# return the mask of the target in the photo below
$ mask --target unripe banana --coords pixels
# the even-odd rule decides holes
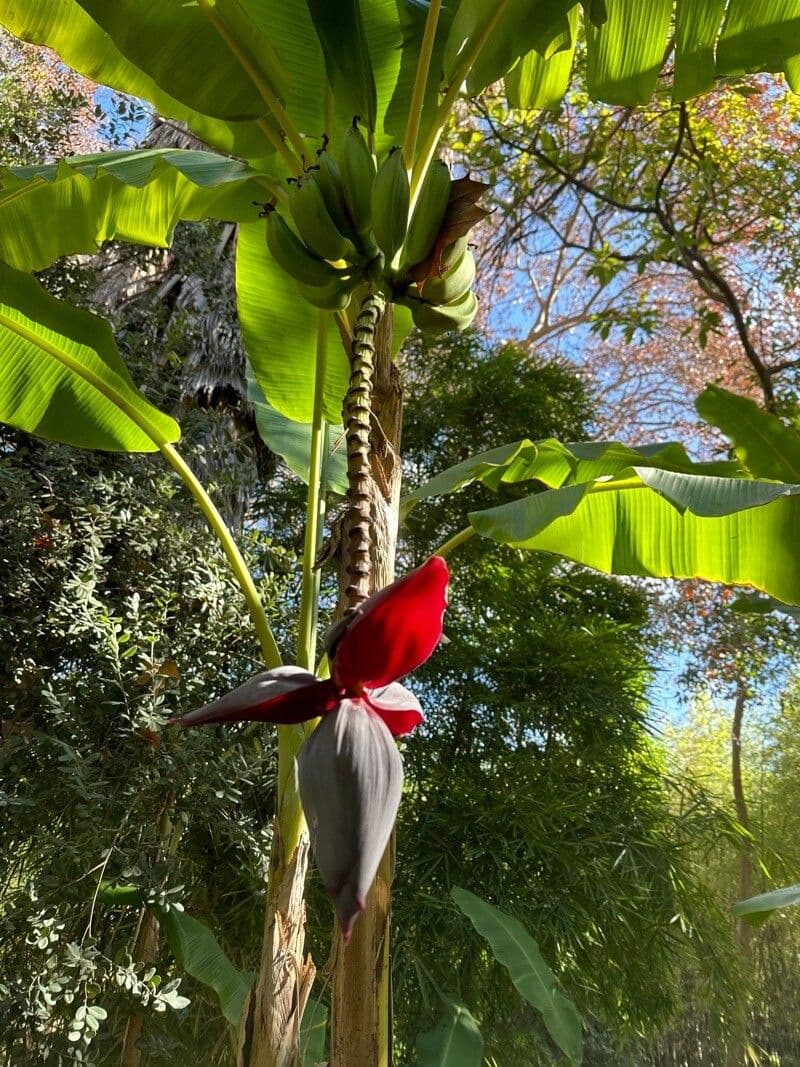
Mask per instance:
[[[314,255],[295,235],[279,213],[274,210],[268,214],[266,236],[268,248],[276,261],[292,278],[307,285],[320,287],[342,278],[342,274],[330,264]]]
[[[442,160],[434,160],[431,164],[421,189],[409,228],[403,252],[403,264],[411,266],[426,259],[431,252],[442,223],[449,199],[451,180],[448,166]]]
[[[379,247],[386,257],[386,262],[390,263],[405,239],[408,223],[409,201],[409,185],[407,169],[404,161],[402,149],[394,148],[379,169],[373,183],[371,197],[372,230]]]
[[[336,279],[320,287],[314,287],[299,283],[297,287],[304,299],[317,308],[334,311],[340,311],[347,307],[351,299],[352,293],[358,282],[358,278],[344,279]]]
[[[347,209],[355,227],[359,234],[367,234],[371,227],[371,198],[372,186],[376,171],[375,161],[361,132],[356,119],[346,130],[343,139],[341,159],[341,172]]]
[[[442,272],[448,271],[461,259],[464,253],[469,247],[468,235],[463,235],[454,242],[445,248],[441,256],[441,266]]]
[[[436,304],[448,304],[458,300],[471,286],[474,280],[476,271],[474,258],[471,251],[467,249],[456,263],[441,276],[432,275],[424,283],[422,287],[422,295],[426,301]]]
[[[347,237],[353,240],[356,236],[356,231],[347,209],[341,175],[338,164],[328,151],[323,151],[318,156],[316,164],[312,169],[310,173],[315,179],[320,188],[327,210],[338,230]]]
[[[301,238],[314,253],[327,260],[339,260],[353,254],[354,248],[336,226],[327,209],[320,187],[314,179],[305,175],[290,186],[288,201],[290,210]]]
[[[448,305],[434,306],[423,301],[410,299],[405,302],[411,309],[414,323],[424,333],[433,337],[455,330],[463,331],[471,324],[477,311],[477,298],[473,292],[468,291],[457,301]]]

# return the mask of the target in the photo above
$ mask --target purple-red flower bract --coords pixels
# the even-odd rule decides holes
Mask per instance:
[[[259,674],[230,693],[176,721],[184,725],[250,720],[289,724],[322,716],[323,722],[306,741],[298,756],[298,783],[318,867],[335,904],[345,942],[349,940],[354,922],[365,902],[390,836],[402,792],[403,764],[392,736],[407,734],[424,719],[417,697],[396,680],[426,661],[441,638],[449,575],[444,558],[435,557],[372,597],[340,625],[331,654],[331,679],[321,680],[299,667],[287,666]]]
[[[424,564],[371,597],[348,620],[334,650],[331,679],[321,680],[297,667],[284,667],[258,674],[233,691],[215,701],[176,720],[181,725],[243,721],[264,721],[282,724],[298,723],[332,713],[344,699],[362,699],[384,722],[396,737],[408,733],[423,721],[422,709],[411,693],[395,682],[427,660],[441,638],[449,574],[444,558],[434,556]]]

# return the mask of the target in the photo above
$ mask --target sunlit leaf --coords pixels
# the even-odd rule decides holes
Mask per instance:
[[[677,0],[675,34],[675,64],[673,84],[673,100],[680,101],[689,99],[713,87],[715,76],[715,45],[722,21],[726,0],[706,0],[702,4],[692,0]]]
[[[570,485],[469,515],[473,527],[482,535],[506,544],[558,554],[611,574],[704,579],[732,584],[751,585],[789,603],[800,603],[800,570],[796,563],[796,547],[800,533],[800,496],[782,495],[768,503],[716,517],[701,517],[687,510],[682,511],[642,483],[617,488],[612,481],[589,492],[586,485]],[[772,484],[743,481],[736,484],[758,487]],[[704,507],[713,512],[714,503],[710,498]]]
[[[221,151],[245,158],[255,159],[270,155],[273,150],[259,126],[253,121],[224,121],[196,111],[170,96],[142,70],[125,58],[110,38],[75,0],[0,0],[0,23],[19,39],[52,48],[70,67],[94,81],[151,102],[158,114],[185,122],[199,138]]]
[[[0,263],[0,420],[37,436],[85,448],[115,451],[148,452],[157,450],[160,443],[177,441],[181,433],[177,423],[152,405],[138,392],[118,351],[110,327],[103,319],[53,298],[34,278]]]
[[[743,918],[752,925],[757,926],[764,922],[776,911],[800,903],[800,885],[793,885],[754,896],[732,906],[732,910],[734,914]]]
[[[257,217],[258,209],[252,201],[265,198],[264,187],[244,163],[214,153],[175,149],[146,149],[133,152],[113,152],[70,157],[56,164],[0,168],[0,258],[19,269],[40,270],[66,254],[96,252],[104,241],[115,239],[156,246],[169,245],[177,221],[210,218],[237,221]],[[58,220],[58,224],[43,225],[43,219]]]
[[[599,27],[586,25],[588,89],[591,96],[615,104],[630,105],[646,103],[652,94],[664,59],[673,4],[673,0],[648,0],[647,4],[638,0],[607,0],[608,19]]]
[[[717,47],[717,73],[728,75],[764,70],[782,70],[786,60],[800,52],[800,3],[796,0],[730,0],[724,25]]]

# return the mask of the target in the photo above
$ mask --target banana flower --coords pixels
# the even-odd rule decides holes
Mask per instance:
[[[298,784],[317,864],[335,905],[345,941],[349,940],[355,918],[362,909],[392,831],[402,790],[403,765],[393,737],[407,734],[424,720],[417,697],[397,681],[429,658],[441,639],[449,573],[443,557],[433,557],[424,564],[374,595],[336,626],[330,647],[331,677],[322,681],[300,667],[288,666],[260,673],[223,697],[175,721],[184,726],[241,721],[263,721],[287,725],[321,717],[321,723],[304,744],[298,756]]]

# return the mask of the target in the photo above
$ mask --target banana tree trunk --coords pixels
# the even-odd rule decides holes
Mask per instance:
[[[331,997],[331,1044],[330,1067],[388,1067],[391,1063],[390,945],[391,887],[393,872],[394,837],[392,837],[363,911],[355,925],[349,945],[344,946],[337,925],[334,930],[335,945]],[[392,361],[392,317],[390,307],[379,320],[375,336],[374,369],[369,457],[370,470],[369,495],[371,527],[371,559],[369,593],[393,581],[401,482],[400,445],[402,418],[402,394],[397,370]],[[347,586],[347,577],[342,575],[342,590]]]
[[[310,957],[304,959],[305,914],[304,889],[309,857],[309,835],[304,828],[290,853],[286,855],[280,821],[276,819],[271,852],[267,899],[260,969],[245,1006],[240,1030],[239,1067],[300,1067],[299,1050],[299,1030],[303,1012],[315,977],[315,967]]]

